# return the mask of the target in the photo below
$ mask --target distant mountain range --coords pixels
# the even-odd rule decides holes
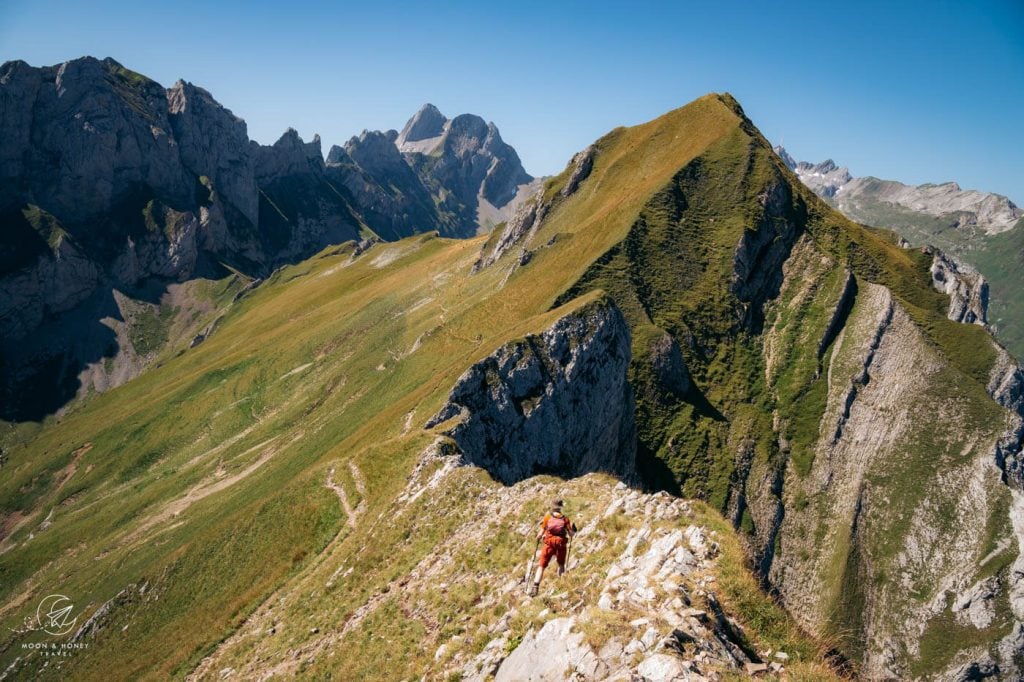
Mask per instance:
[[[111,59],[84,58],[38,69],[18,60],[0,66],[0,351],[0,418],[37,418],[60,407],[82,387],[103,390],[135,375],[171,329],[187,335],[210,323],[219,305],[189,283],[199,278],[214,282],[234,272],[234,288],[344,241],[391,240],[432,231],[448,236],[471,236],[506,219],[536,184],[493,124],[468,113],[448,121],[433,105],[425,105],[400,133],[367,131],[322,155],[320,136],[307,143],[291,128],[272,146],[250,141],[245,123],[201,88],[180,80],[169,89]]]
[[[991,298],[989,322],[998,338],[1019,358],[1024,357],[1024,211],[1005,196],[974,190],[963,190],[957,183],[911,185],[869,176],[856,177],[830,159],[820,163],[798,162],[779,145],[775,151],[806,185],[848,217],[860,223],[893,229],[914,246],[932,244],[979,270],[988,283]]]

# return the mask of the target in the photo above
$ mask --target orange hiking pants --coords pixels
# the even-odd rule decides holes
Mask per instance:
[[[544,541],[539,560],[540,567],[546,568],[552,557],[555,557],[559,565],[564,567],[566,558],[566,551],[567,545],[566,538],[557,536],[545,536]]]

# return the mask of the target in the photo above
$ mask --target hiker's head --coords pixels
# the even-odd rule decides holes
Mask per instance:
[[[560,499],[556,499],[553,504],[552,511],[557,512],[561,512],[563,507],[563,501]]]

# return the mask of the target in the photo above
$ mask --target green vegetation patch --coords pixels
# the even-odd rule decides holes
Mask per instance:
[[[158,306],[145,305],[142,310],[133,316],[129,325],[129,337],[137,354],[141,356],[147,356],[160,351],[167,342],[169,329],[174,319],[176,312],[175,308],[167,304]]]

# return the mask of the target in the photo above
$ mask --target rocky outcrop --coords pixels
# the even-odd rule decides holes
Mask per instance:
[[[677,342],[671,334],[666,332],[653,338],[649,344],[647,357],[650,361],[652,374],[662,390],[679,397],[685,396],[690,387],[690,377]]]
[[[536,230],[550,206],[543,198],[544,194],[542,189],[537,191],[533,197],[524,203],[507,223],[494,245],[487,252],[488,244],[483,245],[481,253],[473,267],[474,273],[492,264],[498,260],[516,244],[528,241],[528,235]]]
[[[934,288],[950,296],[949,319],[964,323],[987,325],[988,285],[984,278],[977,271],[936,249],[926,247],[925,252],[933,254],[933,261],[930,270]]]
[[[545,186],[540,186],[516,211],[506,224],[502,232],[493,246],[488,243],[483,246],[479,257],[475,263],[472,272],[476,272],[496,262],[515,245],[520,245],[520,265],[529,260],[528,248],[532,237],[540,227],[546,215],[556,203],[555,197],[546,197]],[[558,193],[558,197],[565,199],[572,195],[586,179],[591,172],[596,154],[596,148],[591,146],[575,155],[569,165],[572,169],[565,185]]]
[[[592,145],[575,155],[570,163],[572,171],[565,185],[561,191],[562,197],[568,197],[576,191],[581,183],[589,177],[594,161],[596,154],[596,148]]]
[[[503,681],[580,679],[593,680],[712,680],[727,670],[739,675],[748,670],[769,670],[756,653],[747,649],[743,626],[725,615],[714,592],[714,582],[705,577],[714,572],[719,546],[707,529],[685,522],[690,513],[689,503],[664,494],[644,495],[621,485],[598,521],[585,527],[573,541],[580,551],[602,544],[598,528],[601,521],[617,516],[643,518],[643,524],[627,533],[620,554],[607,565],[600,585],[598,606],[576,614],[553,618],[528,631],[511,651],[507,633],[498,632],[480,654],[462,667],[462,679]],[[596,641],[584,635],[598,618],[620,618],[623,624],[606,641]],[[783,665],[774,661],[769,669],[776,674],[783,672]]]
[[[1004,349],[996,344],[996,361],[992,370],[987,388],[988,391],[995,401],[1019,415],[1024,416],[1024,368]]]
[[[598,471],[629,477],[634,472],[635,440],[632,392],[626,378],[630,359],[630,336],[626,321],[611,302],[599,301],[564,316],[543,332],[506,345],[472,366],[459,379],[443,408],[425,424],[428,429],[458,417],[458,422],[443,429],[456,443],[465,461],[484,468],[496,479],[508,485],[543,471],[570,477]]]

